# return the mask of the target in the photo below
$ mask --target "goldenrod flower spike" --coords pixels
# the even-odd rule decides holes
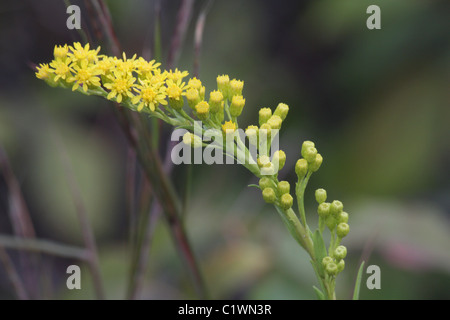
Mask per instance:
[[[290,193],[291,189],[289,181],[278,181],[278,172],[286,165],[286,153],[281,150],[273,150],[272,139],[276,136],[271,130],[279,130],[286,119],[289,111],[288,105],[280,102],[272,113],[271,108],[261,108],[258,113],[258,125],[249,125],[245,131],[250,147],[246,146],[239,134],[235,134],[238,127],[237,119],[242,113],[247,100],[242,96],[244,81],[232,79],[227,75],[217,75],[217,89],[209,92],[209,100],[205,98],[206,89],[201,80],[195,77],[184,80],[190,73],[182,70],[161,70],[160,64],[154,60],[148,61],[134,54],[130,59],[124,52],[120,58],[97,54],[101,48],[91,49],[89,44],[74,43],[70,46],[66,44],[54,47],[53,53],[54,59],[48,64],[40,64],[36,69],[36,77],[45,81],[50,85],[73,89],[88,95],[93,94],[115,101],[132,110],[147,113],[164,121],[172,126],[190,129],[183,137],[184,143],[195,148],[205,146],[201,137],[190,132],[199,128],[203,134],[210,130],[216,133],[221,129],[224,135],[223,141],[215,140],[221,148],[240,162],[259,179],[259,185],[264,201],[273,204],[282,217],[294,239],[310,254],[321,288],[316,290],[319,298],[335,299],[335,278],[345,267],[346,248],[339,243],[349,233],[348,214],[343,211],[343,205],[341,201],[326,202],[327,194],[324,189],[316,189],[315,196],[318,206],[318,229],[313,233],[306,221],[304,202],[305,189],[312,174],[321,167],[323,159],[312,141],[305,141],[300,149],[302,157],[296,162],[295,171],[297,178],[295,185],[295,193],[298,206],[298,216],[292,208],[294,199]],[[323,234],[326,226],[331,234],[328,250],[324,245]],[[188,115],[183,109],[186,101],[192,112],[193,116]],[[223,123],[225,115],[229,118]],[[203,121],[199,124],[195,119]]]

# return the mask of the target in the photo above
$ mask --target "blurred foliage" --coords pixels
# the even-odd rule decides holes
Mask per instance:
[[[215,1],[207,17],[201,54],[200,75],[208,90],[215,88],[215,76],[225,73],[245,81],[246,108],[243,115],[242,125],[256,123],[258,107],[273,107],[283,101],[292,108],[284,125],[280,143],[288,158],[282,174],[293,184],[295,176],[293,169],[303,139],[313,140],[324,157],[323,167],[312,179],[306,193],[306,204],[310,219],[315,219],[314,189],[326,187],[330,198],[341,198],[350,216],[351,232],[344,242],[349,248],[349,261],[338,286],[338,297],[349,298],[361,255],[382,269],[382,289],[370,291],[363,286],[360,296],[365,299],[449,299],[450,272],[449,233],[450,191],[448,163],[450,159],[449,101],[450,49],[450,2],[446,0],[378,0],[382,15],[382,29],[371,31],[366,28],[366,9],[374,0]],[[66,12],[62,1],[2,1],[0,9],[0,144],[7,152],[26,199],[39,237],[70,243],[82,243],[61,154],[67,152],[98,240],[108,298],[123,298],[128,275],[127,222],[124,200],[125,186],[126,142],[116,123],[113,110],[107,102],[51,88],[34,78],[30,65],[51,60],[53,45],[80,39],[76,32],[69,32],[65,27]],[[264,204],[258,191],[246,185],[256,182],[238,165],[195,165],[185,222],[213,298],[313,299],[314,275],[307,257],[289,236],[275,211]],[[143,298],[195,298],[190,281],[173,246],[164,221],[160,218],[153,237]],[[117,35],[127,56],[136,53],[152,56],[154,1],[108,1]],[[82,265],[83,290],[74,292],[64,289],[66,260],[48,258],[56,273],[53,285],[58,298],[93,298],[88,270]],[[161,21],[163,65],[168,52],[180,1],[161,1]],[[193,71],[193,38],[195,20],[205,1],[197,1],[177,67]],[[10,232],[6,186],[0,178],[0,233]],[[177,166],[172,175],[180,193],[184,190],[186,166]],[[0,274],[0,297],[11,297],[11,288],[2,270]],[[85,12],[84,1],[73,1]],[[64,151],[55,143],[55,137],[62,142]]]

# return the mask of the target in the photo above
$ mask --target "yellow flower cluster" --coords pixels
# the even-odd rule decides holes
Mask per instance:
[[[47,64],[40,64],[37,68],[36,74],[37,78],[44,80],[51,86],[60,86],[87,94],[101,95],[111,100],[121,103],[138,111],[155,112],[159,106],[167,106],[168,111],[174,115],[174,111],[183,114],[182,108],[187,100],[195,116],[215,127],[222,127],[225,112],[229,115],[229,120],[236,124],[236,117],[240,115],[246,101],[242,96],[243,82],[235,79],[231,80],[226,74],[217,78],[218,88],[210,93],[208,101],[205,97],[205,88],[200,80],[194,77],[190,79],[185,79],[188,75],[188,71],[172,70],[161,70],[160,63],[156,63],[155,60],[149,61],[135,55],[130,58],[124,53],[121,58],[113,57],[99,54],[100,48],[91,49],[89,43],[84,46],[77,42],[72,45],[54,46],[54,60]],[[226,128],[230,129],[237,128],[227,123]],[[228,100],[231,105],[224,108],[224,104]]]
[[[127,99],[140,111],[146,107],[153,112],[160,105],[167,105],[167,100],[180,101],[185,94],[187,88],[183,79],[188,75],[188,71],[161,71],[160,64],[153,61],[147,61],[141,57],[137,58],[135,55],[129,59],[124,52],[121,58],[99,55],[100,47],[94,50],[87,43],[84,47],[79,43],[74,43],[73,46],[54,46],[54,60],[48,64],[41,64],[37,69],[36,76],[53,86],[72,87],[73,91],[80,89],[87,94],[99,94],[102,90],[107,93],[106,98],[120,103]]]
[[[54,46],[54,59],[48,64],[40,64],[36,72],[37,78],[44,80],[51,86],[58,86],[71,89],[89,95],[98,95],[121,104],[135,111],[148,113],[161,119],[174,126],[194,129],[196,125],[194,119],[201,120],[205,127],[219,130],[226,134],[233,133],[239,128],[237,119],[243,111],[246,101],[242,94],[244,85],[243,81],[231,78],[227,75],[218,75],[217,80],[217,88],[207,94],[201,80],[194,77],[188,78],[188,71],[172,70],[162,70],[156,60],[148,61],[135,55],[130,58],[124,52],[121,57],[115,57],[99,54],[101,48],[91,49],[89,44],[83,45],[77,42],[71,45]],[[269,108],[261,108],[259,112],[259,125],[250,125],[246,131],[250,139],[260,132],[267,131],[268,144],[264,143],[258,138],[252,140],[254,144],[270,146],[271,130],[280,129],[289,109],[287,105],[280,103],[274,111]],[[183,108],[185,103],[190,107],[192,115],[188,114]]]

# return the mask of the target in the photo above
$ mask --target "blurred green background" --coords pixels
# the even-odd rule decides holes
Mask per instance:
[[[259,107],[275,107],[280,101],[290,105],[290,113],[283,126],[280,143],[288,158],[282,174],[292,185],[296,180],[293,170],[303,140],[313,140],[324,159],[322,167],[311,179],[306,195],[308,218],[315,221],[314,189],[326,188],[330,200],[341,199],[350,217],[351,232],[342,242],[349,250],[346,268],[338,281],[338,297],[350,298],[360,257],[381,267],[381,290],[370,290],[364,285],[368,275],[364,273],[361,299],[450,299],[450,293],[450,81],[450,2],[446,0],[339,0],[245,0],[215,0],[207,14],[200,60],[200,76],[207,90],[214,90],[216,75],[225,73],[245,81],[246,106],[240,124],[245,126],[256,123]],[[112,105],[104,100],[49,87],[35,77],[31,65],[51,61],[54,45],[80,41],[79,34],[66,28],[67,16],[64,1],[7,1],[0,2],[0,145],[6,152],[25,198],[38,238],[82,246],[82,239],[61,155],[67,152],[98,242],[104,281],[108,298],[123,299],[128,277],[129,259],[125,176],[128,146],[115,118]],[[316,282],[308,257],[289,235],[274,209],[264,203],[258,190],[246,186],[257,181],[239,165],[195,165],[185,220],[188,233],[212,298],[224,299],[316,299],[312,287]],[[144,299],[196,298],[188,275],[175,250],[164,219],[160,218],[156,223],[142,295]],[[151,46],[154,24],[155,1],[133,0],[127,1],[109,0],[108,4],[117,36],[126,54],[152,55]],[[39,273],[50,274],[47,284],[36,289],[34,297],[54,299],[82,299],[94,297],[88,270],[82,263],[82,290],[71,291],[65,288],[66,266],[80,262],[42,255]],[[161,1],[162,64],[166,61],[181,1]],[[197,0],[176,67],[193,72],[195,23],[206,1]],[[4,179],[0,176],[0,233],[11,234],[9,190]],[[368,30],[366,8],[373,3],[381,7],[381,30]],[[15,297],[9,280],[0,264],[0,298],[9,299]],[[172,177],[179,193],[183,194],[187,167],[182,165],[175,168]],[[71,1],[82,8],[82,27],[88,27],[85,1]],[[20,271],[19,256],[16,251],[8,250]],[[170,137],[170,128],[164,125],[164,141]]]

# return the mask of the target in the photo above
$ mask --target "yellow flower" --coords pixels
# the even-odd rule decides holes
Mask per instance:
[[[66,43],[64,46],[59,46],[55,45],[54,50],[54,55],[55,59],[63,59],[67,58],[69,48],[68,47]]]
[[[99,55],[99,59],[96,64],[97,69],[100,70],[102,75],[106,75],[110,73],[114,65],[113,58],[106,56],[102,56],[104,55],[100,56]]]
[[[73,61],[77,61],[81,60],[86,59],[90,62],[96,61],[98,59],[97,55],[100,50],[100,47],[94,50],[90,50],[90,46],[88,42],[84,47],[78,42],[75,42],[73,46],[69,46],[71,53],[67,53],[69,54],[67,55],[71,57]]]
[[[179,110],[183,107],[184,101],[182,97],[186,95],[186,91],[188,88],[185,84],[185,83],[180,81],[178,82],[174,82],[173,80],[169,79],[166,82],[166,87],[167,85],[166,92],[167,96],[168,96],[171,107],[175,109],[175,110]]]
[[[74,76],[68,78],[68,82],[72,82],[75,81],[74,86],[73,84],[72,91],[77,90],[79,86],[82,86],[84,92],[87,92],[89,86],[100,86],[100,80],[99,75],[102,74],[102,70],[98,69],[96,65],[92,64],[89,64],[88,60],[82,60],[79,65],[74,65]]]
[[[140,57],[133,63],[135,64],[136,72],[141,75],[146,76],[153,76],[153,72],[161,65],[160,63],[156,63],[155,60],[147,61],[144,58]]]
[[[48,64],[40,64],[37,68],[36,77],[40,79],[45,80],[49,79],[53,74],[54,70],[50,68]]]
[[[195,77],[193,78],[192,78],[188,81],[188,85],[189,87],[197,90],[200,91],[202,87],[202,82],[198,79]]]
[[[231,121],[227,121],[222,125],[222,129],[225,134],[232,133],[236,130],[236,124]]]
[[[244,84],[244,82],[239,80],[234,79],[229,82],[229,95],[230,100],[233,96],[239,95],[237,96],[242,95],[243,88]]]
[[[115,58],[113,61],[116,69],[121,72],[124,73],[128,73],[131,75],[136,69],[135,58],[136,60],[136,55],[135,53],[131,59],[127,58],[125,53],[123,53],[122,58],[123,59],[119,59]]]
[[[153,71],[153,74],[148,74],[146,79],[148,79],[150,83],[150,84],[160,86],[164,85],[166,80],[166,74],[161,72],[161,69],[157,68]]]
[[[185,82],[177,83],[175,82],[170,79],[166,81],[166,85],[167,87],[166,92],[169,98],[177,100],[181,99],[186,93],[186,90],[190,88],[183,83]]]
[[[71,63],[72,63],[70,58],[68,58],[64,60],[57,59],[59,60],[53,60],[50,64],[50,65],[54,70],[54,74],[56,75],[54,79],[55,82],[59,80],[60,79],[66,80],[67,77],[72,75],[71,74],[72,68]]]
[[[229,109],[232,117],[236,117],[240,116],[243,110],[243,108],[245,104],[245,100],[242,96],[238,95],[234,95],[232,98],[231,104]]]
[[[189,73],[186,71],[179,71],[176,67],[175,71],[169,70],[171,71],[165,71],[167,80],[168,79],[171,80],[176,83],[181,83],[182,79],[188,75]]]
[[[186,97],[189,105],[191,109],[195,110],[195,106],[200,102],[200,99],[199,92],[195,89],[192,88],[186,91]]]
[[[124,73],[116,70],[114,70],[111,75],[107,75],[107,79],[112,81],[104,84],[104,87],[110,90],[110,92],[106,98],[110,100],[115,97],[118,103],[122,102],[123,97],[133,97],[131,90],[131,88],[136,79],[132,75],[128,73]]]
[[[209,116],[209,106],[208,102],[204,101],[200,101],[195,107],[195,109],[197,113],[198,118],[201,120],[206,120]]]
[[[219,91],[222,92],[224,98],[227,99],[229,94],[229,84],[230,80],[228,75],[219,75],[217,78],[217,86]]]
[[[141,85],[135,85],[135,91],[139,94],[132,98],[132,103],[136,104],[140,102],[137,108],[138,111],[141,111],[145,106],[149,107],[151,111],[155,111],[156,106],[160,104],[167,105],[166,97],[165,93],[165,89],[163,86],[159,86],[151,85],[149,81],[145,81],[139,80]]]
[[[215,91],[210,92],[210,97],[209,102],[211,110],[211,113],[217,113],[223,109],[223,101],[224,97],[222,93],[219,91],[217,90],[213,90]]]

